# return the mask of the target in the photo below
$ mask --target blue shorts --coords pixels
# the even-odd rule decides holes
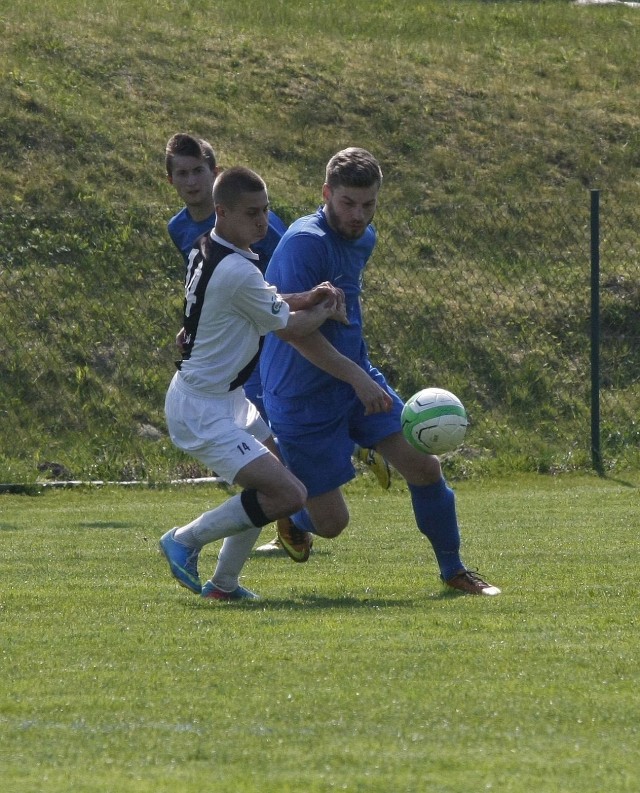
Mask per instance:
[[[264,421],[268,423],[266,412],[264,406],[262,388],[259,375],[259,365],[257,365],[247,381],[244,385],[244,390],[247,398],[255,405]]]
[[[306,486],[310,498],[341,487],[355,476],[355,471],[351,458],[355,444],[365,448],[373,448],[383,439],[401,430],[401,413],[404,403],[377,369],[371,368],[368,373],[394,400],[389,412],[364,415],[364,407],[351,387],[342,382],[313,396],[290,399],[273,398],[271,394],[265,394],[265,404],[273,432],[278,441],[280,452],[287,466]]]

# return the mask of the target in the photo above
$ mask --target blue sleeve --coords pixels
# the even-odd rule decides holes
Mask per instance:
[[[269,213],[269,225],[274,231],[280,235],[280,238],[284,234],[287,229],[287,226],[281,218],[277,214],[270,210]]]
[[[325,247],[321,240],[314,235],[301,233],[296,233],[283,239],[269,265],[265,275],[266,280],[277,288],[280,293],[285,294],[307,291],[324,281],[331,280]]]
[[[168,233],[173,243],[180,253],[184,256],[183,252],[181,249],[180,242],[174,230],[174,225],[173,220],[168,223],[167,228]]]

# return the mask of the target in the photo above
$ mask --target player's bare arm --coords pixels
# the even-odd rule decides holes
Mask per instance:
[[[302,338],[288,340],[296,350],[312,363],[336,378],[350,384],[365,408],[365,415],[391,410],[392,400],[388,393],[383,389],[357,364],[342,354],[319,332],[314,332]]]
[[[339,308],[329,299],[322,303],[317,303],[309,308],[291,312],[288,319],[287,326],[283,329],[274,332],[282,339],[289,342],[302,339],[315,331],[327,320],[334,320],[348,324],[343,307]]]
[[[293,311],[309,308],[318,303],[330,299],[334,301],[338,307],[345,305],[344,291],[329,282],[322,282],[310,290],[304,292],[281,295]]]

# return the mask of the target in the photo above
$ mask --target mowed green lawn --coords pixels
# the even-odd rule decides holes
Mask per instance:
[[[225,498],[224,488],[50,490],[40,497],[0,496],[2,687],[0,691],[0,785],[4,793],[136,792],[313,793],[337,790],[406,793],[614,791],[637,791],[640,777],[638,698],[638,529],[640,477],[635,472],[626,482],[589,476],[464,482],[456,485],[466,561],[504,589],[501,597],[477,598],[444,595],[429,546],[413,526],[408,496],[397,480],[387,494],[366,473],[348,487],[353,526],[336,541],[318,541],[308,565],[252,556],[242,582],[263,595],[259,604],[205,603],[174,584],[156,548],[159,535]],[[216,546],[204,551],[202,573],[213,568]]]

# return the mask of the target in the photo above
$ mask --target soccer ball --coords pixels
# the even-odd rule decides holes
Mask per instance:
[[[427,388],[416,393],[405,403],[401,416],[403,435],[413,447],[422,452],[439,455],[457,449],[463,442],[468,424],[466,412],[462,403],[452,392],[439,388]]]

